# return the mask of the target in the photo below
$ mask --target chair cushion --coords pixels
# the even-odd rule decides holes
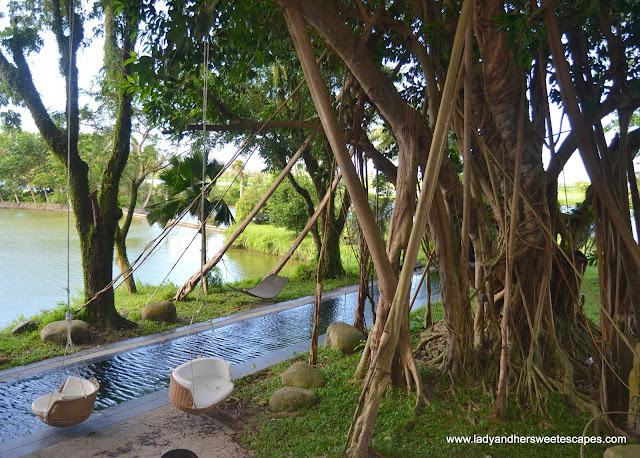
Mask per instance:
[[[54,402],[59,400],[62,398],[62,394],[58,392],[53,393],[49,393],[39,397],[33,401],[32,406],[32,411],[37,415],[41,417],[46,417],[49,409],[53,404]]]
[[[96,385],[90,381],[79,377],[73,376],[69,376],[64,384],[63,388],[60,390],[63,395],[63,399],[74,399],[80,397],[85,397],[90,395],[94,393],[97,389]]]
[[[190,389],[194,402],[195,408],[204,408],[216,404],[230,395],[235,385],[231,382],[220,377],[212,376],[202,376],[194,378],[192,386]]]

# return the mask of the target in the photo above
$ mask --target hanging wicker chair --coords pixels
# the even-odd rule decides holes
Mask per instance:
[[[41,421],[51,426],[58,427],[66,427],[75,425],[84,421],[91,415],[100,385],[94,380],[89,380],[74,376],[70,376],[62,385],[58,392],[46,394],[33,401],[32,406],[32,410],[39,417]]]
[[[196,414],[204,413],[224,401],[233,390],[234,386],[232,379],[231,366],[227,361],[217,358],[199,358],[187,362],[179,366],[170,372],[170,381],[169,396],[170,400],[175,407],[187,413]]]

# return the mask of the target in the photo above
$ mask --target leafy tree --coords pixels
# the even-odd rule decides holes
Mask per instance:
[[[25,190],[29,190],[34,204],[36,200],[36,188],[40,187],[46,173],[48,150],[46,145],[39,135],[12,129],[3,132],[0,136],[0,174],[2,186],[14,194],[15,199],[19,202],[19,195]],[[46,184],[42,189],[46,190]]]
[[[244,177],[244,171],[243,171],[245,164],[240,160],[236,160],[231,166],[231,170],[235,178],[236,174],[239,179],[239,198],[242,198],[243,191]]]
[[[70,195],[81,246],[85,298],[89,301],[85,309],[85,317],[99,328],[115,328],[130,324],[117,313],[111,288],[114,235],[121,212],[118,203],[119,182],[129,155],[129,141],[131,128],[132,96],[120,83],[131,77],[131,68],[127,60],[132,54],[141,5],[137,2],[123,3],[109,0],[96,5],[105,19],[105,54],[110,58],[109,71],[118,89],[112,147],[96,191],[91,191],[89,176],[90,165],[81,158],[78,146],[79,134],[78,71],[76,60],[78,49],[85,43],[84,26],[90,10],[83,10],[79,3],[68,0],[31,0],[27,2],[9,1],[11,21],[2,31],[0,43],[0,69],[1,93],[10,93],[10,102],[23,105],[29,110],[44,140],[57,159],[64,165],[70,176]],[[26,56],[40,49],[44,30],[50,30],[55,38],[60,56],[60,72],[64,78],[66,87],[62,89],[67,95],[67,111],[63,125],[56,125],[53,113],[48,113],[35,86]]]
[[[245,219],[253,209],[271,185],[273,181],[273,177],[265,174],[261,174],[256,177],[252,178],[248,184],[243,194],[242,198],[237,201],[235,206],[236,212],[236,219],[241,221]]]
[[[267,204],[267,212],[270,223],[300,233],[304,228],[309,218],[306,208],[306,203],[302,196],[297,192],[291,184],[288,182],[280,185]],[[311,189],[313,185],[308,177],[297,176],[296,180],[298,184],[306,189]]]

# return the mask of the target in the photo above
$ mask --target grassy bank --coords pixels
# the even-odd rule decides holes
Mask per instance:
[[[288,251],[298,234],[293,231],[267,224],[250,224],[240,235],[234,243],[234,247],[245,248],[281,256]],[[315,247],[311,235],[307,235],[293,255],[294,259],[301,261],[311,262],[315,257]],[[230,226],[225,233],[226,238],[236,229],[236,226]]]
[[[233,290],[225,285],[210,288],[206,303],[202,298],[196,302],[197,291],[192,292],[185,300],[175,302],[178,318],[176,323],[158,323],[142,319],[142,312],[148,301],[157,302],[171,299],[179,287],[171,284],[161,286],[151,300],[151,296],[156,292],[156,286],[139,284],[137,294],[130,295],[122,288],[115,290],[116,308],[120,314],[136,324],[136,329],[100,333],[94,332],[89,343],[85,345],[77,345],[77,350],[159,332],[190,324],[191,320],[200,322],[245,311],[268,304],[309,296],[315,294],[315,267],[304,264],[300,264],[282,292],[271,301],[264,301]],[[22,334],[13,334],[9,332],[15,323],[4,329],[0,335],[0,356],[9,360],[0,360],[0,369],[27,364],[63,354],[65,349],[55,344],[43,343],[40,338],[40,331],[47,323],[65,319],[65,305],[59,305],[58,307],[29,318],[43,322],[35,331]],[[357,272],[353,272],[337,279],[325,279],[323,290],[327,291],[357,283]],[[256,285],[262,278],[251,278],[232,285],[239,288],[249,288]],[[82,305],[80,299],[74,299],[71,307],[74,311]],[[83,319],[82,311],[76,318]]]

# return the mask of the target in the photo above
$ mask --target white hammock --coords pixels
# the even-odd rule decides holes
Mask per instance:
[[[97,382],[74,376],[69,376],[62,386],[59,391],[43,395],[32,402],[32,410],[43,422],[52,426],[64,427],[68,426],[72,426],[86,420],[90,415],[93,409],[99,386]]]
[[[234,386],[232,379],[231,366],[227,361],[217,358],[198,358],[187,362],[177,367],[171,372],[170,389],[169,394],[171,402],[179,409],[189,413],[201,413],[211,409],[226,399],[233,390]]]

